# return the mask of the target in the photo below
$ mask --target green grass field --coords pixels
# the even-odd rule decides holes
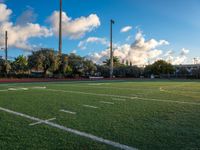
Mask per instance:
[[[6,150],[7,149],[71,149],[81,149],[85,150],[96,149],[117,149],[121,146],[125,149],[131,148],[142,149],[164,149],[175,150],[179,149],[194,150],[200,149],[200,82],[157,81],[106,81],[96,82],[64,82],[54,83],[0,84],[0,149]],[[43,120],[36,125],[37,120],[31,119],[20,114],[23,114]],[[75,129],[71,132],[60,128],[61,126],[70,129]],[[55,118],[50,121],[43,122],[44,120]],[[96,140],[93,136],[104,140]],[[106,144],[105,139],[110,141]],[[88,135],[94,135],[89,138]],[[60,125],[56,127],[53,125]]]

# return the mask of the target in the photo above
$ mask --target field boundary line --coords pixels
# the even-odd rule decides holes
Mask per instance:
[[[142,89],[141,87],[141,89],[127,88],[128,87],[122,88],[114,87],[102,86],[104,87],[99,86],[85,85],[80,85],[82,86],[76,85],[70,85],[70,87],[81,87],[85,88],[83,87],[93,88],[106,89],[104,88],[109,89],[113,89],[126,90],[137,91]],[[156,89],[151,89],[149,88],[144,90],[152,90],[150,91],[158,90]],[[57,85],[60,86],[62,85]]]
[[[76,112],[69,111],[64,109],[60,109],[60,112],[68,113],[71,114],[76,115]]]
[[[41,124],[43,123],[39,121],[34,123],[29,124],[30,126],[39,125],[37,124]],[[52,121],[57,119],[55,118],[51,118],[46,120],[44,121]]]
[[[49,89],[44,89],[48,91],[60,92],[69,93],[82,94],[87,95],[100,96],[113,97],[118,98],[122,98],[136,100],[151,101],[163,102],[168,103],[173,103],[186,104],[195,105],[199,105],[200,107],[200,103],[191,102],[179,101],[168,100],[162,99],[145,98],[143,96],[143,98],[141,97],[132,97],[126,96],[114,95],[106,94],[90,93],[86,92],[74,91],[63,90]]]
[[[98,107],[90,105],[82,105],[85,107],[97,109]]]
[[[113,101],[126,101],[126,99],[116,98],[112,98]]]
[[[101,101],[100,102],[100,103],[113,105],[115,104],[113,102]]]
[[[115,142],[99,137],[98,137],[94,135],[79,131],[74,129],[68,128],[64,126],[54,123],[44,120],[34,117],[18,112],[1,107],[0,106],[0,110],[14,115],[20,116],[24,118],[39,122],[43,122],[42,123],[50,126],[67,132],[72,133],[76,135],[90,139],[94,141],[102,143],[118,148],[125,150],[137,150],[137,148],[135,148],[122,144]]]

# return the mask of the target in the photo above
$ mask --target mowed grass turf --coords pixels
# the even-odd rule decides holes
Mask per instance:
[[[98,82],[73,82],[18,84],[0,84],[0,107],[15,111],[45,120],[53,117],[57,120],[49,121],[63,126],[100,137],[115,142],[135,148],[140,149],[200,149],[200,82],[156,81],[100,81]],[[43,124],[31,126],[29,124],[34,123],[34,121],[12,114],[0,110],[0,149],[82,149],[86,150],[91,149],[116,149],[114,146],[108,145],[71,133]],[[76,115],[59,111],[62,109],[73,112],[76,112]],[[98,108],[85,107],[84,105],[94,106]],[[33,88],[35,87],[46,87],[45,89]],[[21,88],[27,88],[27,90],[19,89]],[[13,88],[16,90],[7,90]]]

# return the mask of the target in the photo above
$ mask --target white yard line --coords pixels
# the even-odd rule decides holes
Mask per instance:
[[[8,88],[9,91],[16,91],[18,89],[14,88]]]
[[[19,88],[8,88],[8,91],[15,91],[24,90],[28,90],[28,88],[21,87]]]
[[[29,87],[32,89],[46,89],[45,85],[44,87]]]
[[[101,101],[99,102],[101,103],[113,105],[115,104],[113,102]]]
[[[126,101],[126,99],[116,98],[112,98],[112,100],[117,101]]]
[[[190,102],[184,102],[171,100],[159,99],[144,98],[140,97],[132,97],[126,96],[114,95],[106,94],[90,93],[86,92],[74,91],[61,90],[51,89],[46,89],[44,90],[57,92],[72,93],[79,94],[90,95],[97,96],[110,97],[121,98],[138,100],[149,101],[163,102],[168,103],[172,103],[185,104],[196,105],[200,105],[200,103]]]
[[[100,137],[98,137],[94,135],[83,132],[73,129],[62,126],[58,124],[54,123],[44,120],[34,117],[18,112],[14,111],[4,108],[0,107],[0,110],[14,115],[20,116],[24,118],[39,122],[43,122],[41,123],[48,125],[52,127],[57,128],[64,131],[72,133],[76,135],[90,139],[94,141],[109,145],[120,149],[127,150],[137,150],[137,149],[126,145],[115,142],[105,139],[104,139]]]
[[[97,109],[98,107],[90,105],[82,105],[85,107]]]
[[[30,126],[39,125],[37,124],[42,124],[42,122],[40,121],[37,122],[29,124]],[[57,119],[55,118],[51,118],[46,120],[44,121],[52,121]]]
[[[61,109],[60,111],[62,112],[71,114],[76,115],[76,112],[69,111],[67,110]]]
[[[92,86],[106,85],[109,85],[109,83],[91,83],[87,85]]]
[[[24,91],[23,90],[25,91],[31,89],[46,89],[46,87],[26,87],[28,88],[24,87],[14,87],[16,88],[10,87],[12,88],[9,88],[5,90],[0,90],[0,92],[14,91],[22,91],[20,90]]]
[[[136,98],[134,97],[125,96],[115,95],[105,94],[91,93],[87,92],[75,91],[63,90],[49,89],[44,89],[47,91],[59,92],[70,93],[79,94],[90,95],[97,96],[110,97],[125,98],[131,99],[132,98]]]
[[[20,90],[28,90],[28,88],[20,88]]]
[[[156,91],[158,89],[154,89],[146,88],[146,89],[139,87],[128,88],[126,87],[122,88],[118,87],[114,87],[102,86],[96,86],[82,85],[69,85],[72,87],[83,87],[92,88],[107,89],[112,89],[125,90],[129,90],[133,91],[144,90],[152,91]]]
[[[199,105],[200,107],[200,103],[190,102],[183,102],[179,101],[167,100],[156,99],[144,98],[140,98],[138,97],[137,99],[148,101],[152,101],[163,102],[173,103],[186,104],[195,105]]]

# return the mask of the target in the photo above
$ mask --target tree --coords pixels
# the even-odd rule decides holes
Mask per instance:
[[[166,62],[167,61],[161,60],[159,60],[155,62],[151,65],[146,66],[145,70],[146,74],[147,72],[155,75],[161,76],[163,74],[168,75],[174,73],[174,68],[171,64]]]
[[[58,69],[58,58],[54,51],[55,50],[49,49],[41,49],[41,50],[34,52],[28,57],[28,63],[31,69],[40,70],[40,71],[42,70],[44,74],[45,77],[47,75],[47,71],[49,71],[53,72]]]
[[[9,61],[2,59],[0,59],[0,72],[3,76],[7,77],[7,76],[11,69],[11,66]]]
[[[17,57],[13,63],[12,61],[12,70],[17,73],[22,74],[23,74],[29,70],[28,66],[28,62],[27,58],[22,55],[21,55]]]
[[[120,61],[118,57],[114,56],[113,59],[113,65],[114,67],[119,66],[121,65]],[[103,63],[107,66],[110,66],[110,59],[106,59]]]
[[[99,76],[108,77],[110,76],[110,70],[109,66],[103,65],[97,65],[97,72]]]
[[[66,72],[68,67],[68,55],[64,54],[59,55],[57,57],[57,62],[58,60],[57,64],[58,66],[57,70],[54,71],[54,73],[59,73],[61,76],[61,74],[65,75]]]
[[[84,62],[84,70],[85,76],[87,76],[94,75],[94,74],[97,69],[97,68],[94,63],[90,60],[84,60],[83,64]]]
[[[118,66],[120,67],[116,67],[114,70],[114,75],[117,77],[129,77],[138,78],[139,77],[141,73],[141,69],[136,66]]]
[[[68,57],[68,63],[71,68],[73,72],[73,75],[76,76],[82,76],[84,73],[84,66],[83,61],[85,60],[81,57],[73,53],[71,53]]]

